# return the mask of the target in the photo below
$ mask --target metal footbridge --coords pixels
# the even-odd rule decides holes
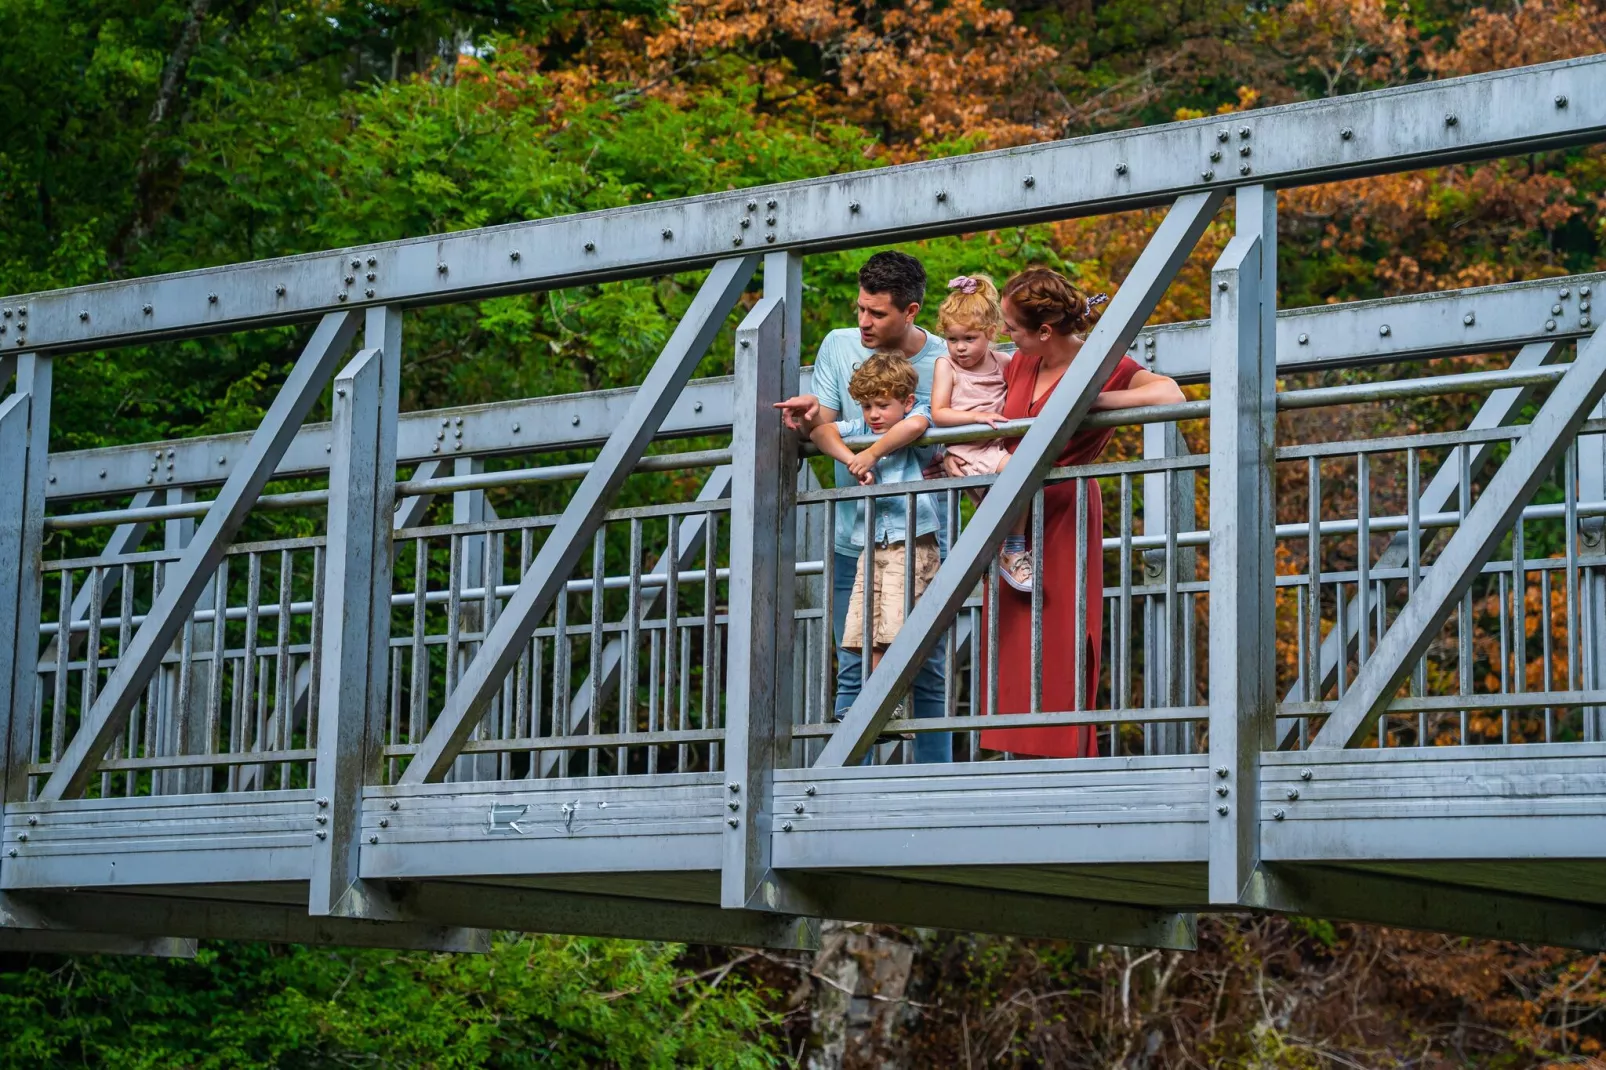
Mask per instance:
[[[827,917],[1165,947],[1191,947],[1198,912],[1267,910],[1598,949],[1606,943],[1606,340],[1594,329],[1606,275],[1564,277],[1350,304],[1276,309],[1276,190],[1606,140],[1606,56],[1408,87],[774,186],[0,300],[0,613],[0,720],[5,749],[0,947],[183,954],[200,937],[470,950],[499,928],[804,948]],[[835,720],[830,565],[835,501],[889,494],[914,507],[907,486],[823,489],[770,404],[807,387],[799,328],[808,254],[1146,207],[1168,210],[1042,416],[1010,426],[1020,449],[1002,476],[923,483],[947,510],[952,542],[938,575],[850,710]],[[695,269],[707,278],[638,388],[399,412],[409,309]],[[999,596],[994,551],[1013,511],[1047,480],[1099,481],[1106,503],[1103,588],[1076,593],[1104,611],[1106,644],[1093,707],[983,718],[998,658],[980,607]],[[249,433],[51,453],[52,361],[58,354],[303,324],[304,348],[260,425]],[[1440,396],[1482,397],[1465,426],[1361,424],[1379,433],[1335,442],[1291,412]],[[1209,320],[1151,327],[1146,321],[1209,223],[1229,211],[1237,229],[1212,269]],[[1208,401],[1089,416],[1093,394],[1123,353],[1183,382],[1208,383]],[[1101,758],[1040,761],[982,748],[978,730],[1008,724],[1093,726]],[[1050,470],[1070,432],[1095,421],[1141,425],[1142,456]],[[945,657],[945,718],[891,720],[923,659]],[[1039,628],[1037,670],[1089,672],[1088,658]],[[951,732],[952,764],[913,764],[904,732]],[[733,378],[691,378],[715,343],[735,354]],[[538,483],[567,503],[553,516],[514,507]],[[1307,373],[1382,365],[1393,371],[1326,386]],[[651,505],[621,507],[622,489],[658,479]],[[1189,453],[1177,422],[1204,428],[1209,453]],[[1485,354],[1473,369],[1423,360]]]

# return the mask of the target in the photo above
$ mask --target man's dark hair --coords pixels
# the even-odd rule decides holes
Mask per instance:
[[[857,275],[860,289],[870,294],[887,294],[898,309],[906,309],[911,305],[924,300],[927,283],[926,272],[920,260],[905,253],[894,251],[881,251],[868,258]]]

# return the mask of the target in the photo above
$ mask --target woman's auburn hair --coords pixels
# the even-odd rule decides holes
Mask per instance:
[[[1085,334],[1099,321],[1100,313],[1085,294],[1063,275],[1047,267],[1028,267],[1006,282],[1001,299],[1010,301],[1021,324],[1032,331],[1046,326],[1060,335]]]

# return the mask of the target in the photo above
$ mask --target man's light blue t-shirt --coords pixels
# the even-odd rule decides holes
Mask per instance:
[[[874,467],[877,486],[921,481],[928,451],[906,446],[879,459]],[[901,496],[876,498],[873,540],[878,545],[906,542],[907,499]],[[915,498],[915,535],[937,534],[940,525],[934,495],[922,494]],[[838,503],[851,507],[848,552],[856,554],[862,551],[864,505],[868,498]],[[836,429],[844,438],[872,435],[871,429],[861,416],[836,421]],[[908,413],[930,418],[929,406],[920,403]],[[839,520],[837,542],[838,552],[843,552],[842,526]]]
[[[813,368],[811,388],[821,405],[851,419],[859,413],[859,406],[848,394],[849,381],[857,367],[875,351],[862,346],[857,328],[845,328],[831,331],[820,345]],[[947,355],[947,345],[945,340],[927,330],[925,345],[910,359],[919,377],[916,389],[917,402],[929,413],[930,396],[936,358]],[[845,501],[837,504],[834,546],[835,552],[856,557],[863,548],[863,536],[858,524],[859,502]],[[857,486],[857,482],[842,463],[836,463],[835,467],[837,487]],[[916,509],[930,508],[935,516],[935,506],[921,506]],[[923,495],[918,502],[930,502],[929,497]]]

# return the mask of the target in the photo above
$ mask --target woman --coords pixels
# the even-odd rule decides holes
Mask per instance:
[[[1035,580],[1042,587],[1044,649],[1041,706],[1044,713],[1075,710],[1075,644],[1078,636],[1088,645],[1083,709],[1093,708],[1100,668],[1103,576],[1102,503],[1096,480],[1051,482],[1044,493],[1042,573]],[[1001,295],[1006,331],[1018,350],[1006,370],[1005,418],[1037,417],[1084,344],[1086,334],[1097,321],[1104,294],[1090,299],[1061,274],[1046,268],[1030,268],[1009,280]],[[1030,712],[1031,662],[1031,596],[1000,585],[998,669],[998,714]],[[1096,736],[1091,725],[982,731],[981,747],[1024,755],[1050,757],[1089,757],[1097,755]],[[1174,403],[1185,400],[1175,380],[1145,370],[1124,355],[1091,407],[1095,411]],[[1095,463],[1114,433],[1111,428],[1077,430],[1055,463],[1057,467]],[[1086,619],[1076,621],[1077,484],[1084,488]],[[1021,440],[1011,439],[1011,453]]]

